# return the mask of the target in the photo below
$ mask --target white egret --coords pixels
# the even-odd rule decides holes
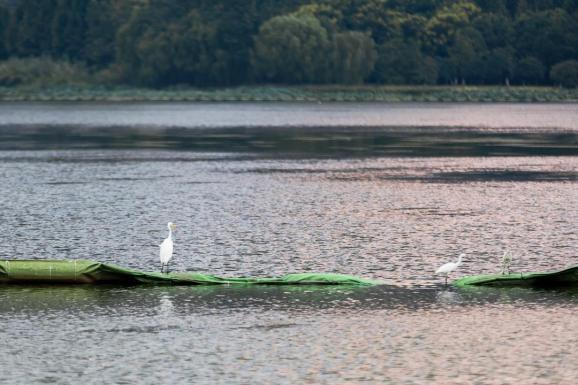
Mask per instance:
[[[443,265],[439,268],[437,269],[435,273],[437,274],[441,274],[445,276],[445,285],[447,285],[448,275],[452,272],[457,269],[462,262],[462,260],[465,255],[463,252],[462,254],[460,254],[457,262],[450,262]]]
[[[510,274],[510,266],[512,262],[513,258],[513,254],[508,250],[507,249],[502,257],[501,266],[501,275]]]
[[[161,270],[161,274],[163,271],[163,269],[166,265],[166,273],[168,273],[168,266],[173,254],[173,232],[176,228],[176,225],[171,222],[170,221],[167,225],[169,232],[167,237],[160,245],[160,254]]]

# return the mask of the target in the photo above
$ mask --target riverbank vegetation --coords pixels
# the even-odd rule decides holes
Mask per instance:
[[[141,88],[126,86],[106,86],[84,83],[78,84],[41,86],[0,87],[0,101],[102,101],[117,102],[176,101],[207,102],[385,102],[578,102],[578,89],[538,86],[435,86],[344,85],[272,86],[205,87],[201,88],[181,87],[166,87],[161,89]]]
[[[124,93],[153,95],[171,98],[228,98],[221,95],[238,95],[239,99],[281,99],[287,97],[320,99],[358,98],[365,100],[420,98],[446,100],[445,93],[455,93],[454,99],[556,99],[569,92],[551,88],[506,88],[511,85],[578,87],[578,0],[210,0],[125,0],[0,0],[0,85],[3,99],[30,98],[34,90],[49,98],[70,93],[71,99],[108,92],[111,100]],[[409,88],[404,92],[381,85],[460,85],[460,88]],[[364,85],[374,86],[366,88],[297,88],[286,85]],[[221,91],[202,90],[176,91],[174,87],[225,87]],[[503,85],[505,89],[491,88],[471,89],[465,86]],[[246,95],[243,86],[253,86]],[[262,88],[264,84],[284,86]]]

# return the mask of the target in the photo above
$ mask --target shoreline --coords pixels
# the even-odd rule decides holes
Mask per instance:
[[[74,85],[76,86],[52,86],[46,87],[34,86],[0,87],[0,102],[274,102],[329,103],[333,102],[354,103],[375,102],[382,103],[469,103],[578,103],[578,88],[568,89],[555,87],[513,86],[509,87],[503,86],[337,86],[333,85],[315,86],[243,86],[227,88],[180,88],[156,89],[119,86]]]

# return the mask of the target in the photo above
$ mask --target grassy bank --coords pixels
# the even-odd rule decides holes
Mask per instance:
[[[578,102],[578,89],[566,89],[550,87],[460,86],[300,86],[284,87],[264,86],[206,89],[187,88],[155,89],[85,85],[87,86],[61,86],[39,87],[24,86],[16,87],[0,87],[0,101],[116,101],[120,102],[155,101],[225,102],[377,102]]]

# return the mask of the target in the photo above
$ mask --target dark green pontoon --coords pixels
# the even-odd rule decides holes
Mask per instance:
[[[513,286],[542,287],[547,287],[578,286],[578,265],[558,271],[548,272],[518,273],[487,275],[468,276],[454,281],[453,285],[460,287],[473,286],[492,286],[496,287]]]
[[[87,260],[0,260],[0,283],[17,284],[45,283],[80,284],[96,284],[100,283],[119,284],[161,284],[184,285],[250,285],[254,284],[271,285],[373,285],[382,283],[347,275],[326,273],[301,273],[269,278],[224,278],[197,273],[183,272],[178,272],[166,274],[154,272],[145,272]]]

